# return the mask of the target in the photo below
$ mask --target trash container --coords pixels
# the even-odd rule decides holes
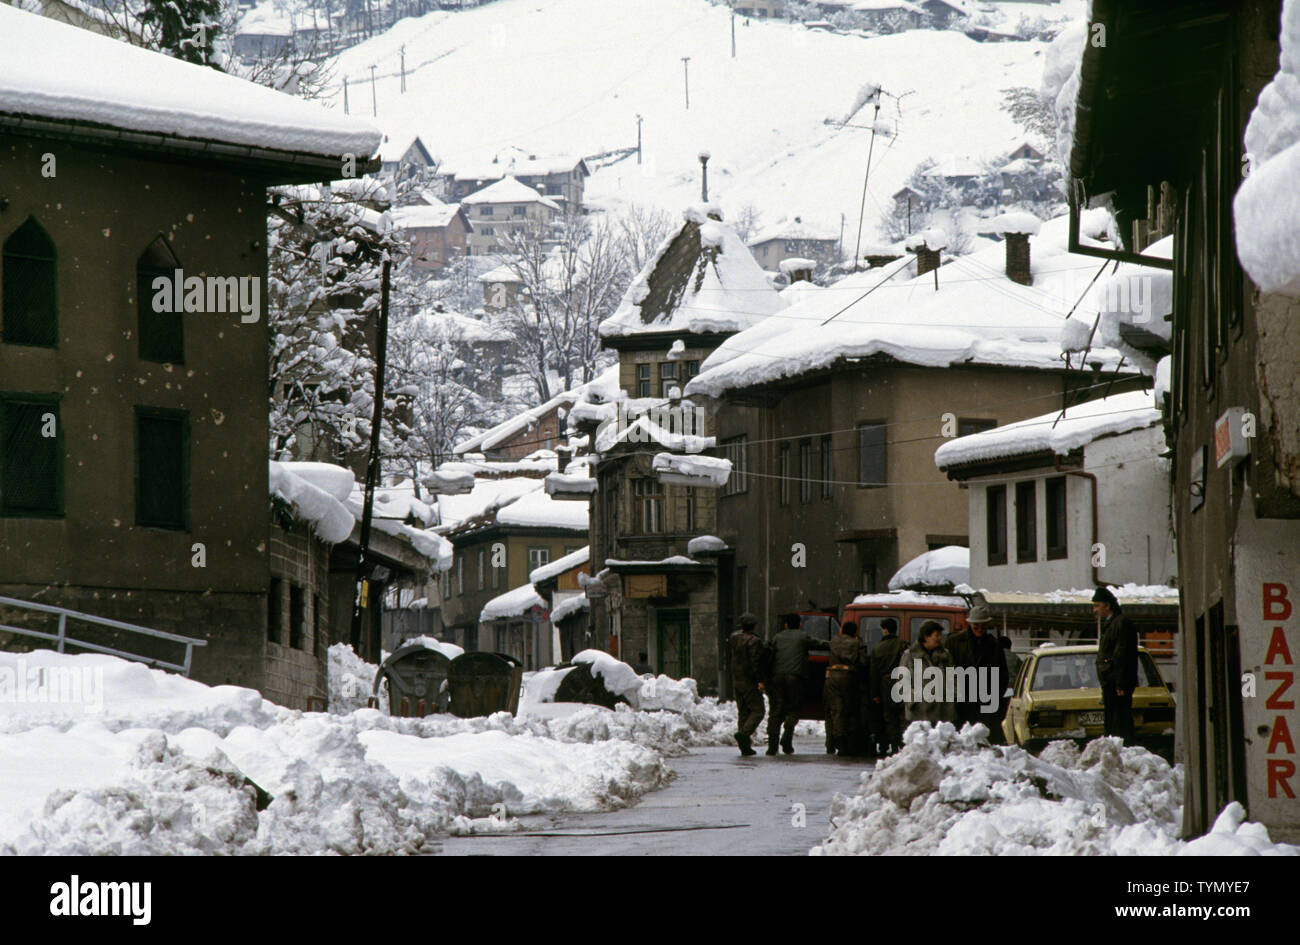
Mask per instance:
[[[578,663],[576,664],[563,664],[560,668],[569,665],[574,667],[567,673],[557,688],[554,697],[554,702],[569,702],[593,704],[612,709],[620,702],[627,703],[627,699],[608,690],[602,678],[594,674],[592,663]]]
[[[507,711],[513,714],[517,711],[523,672],[522,662],[507,654],[484,652],[469,652],[457,657],[451,661],[448,670],[448,683],[451,713],[462,718],[486,716],[499,711]]]
[[[389,710],[392,715],[406,717],[448,712],[449,705],[448,679],[451,662],[446,655],[419,642],[400,645],[383,663],[375,677],[371,700],[376,702],[381,681],[387,678],[389,685]]]

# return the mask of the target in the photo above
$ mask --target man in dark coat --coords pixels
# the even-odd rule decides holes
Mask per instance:
[[[1138,646],[1137,633],[1131,622],[1121,614],[1118,601],[1109,589],[1103,586],[1097,588],[1093,596],[1093,610],[1101,622],[1096,666],[1103,699],[1105,735],[1119,736],[1126,745],[1133,740],[1132,698],[1138,682]]]
[[[807,667],[808,652],[813,649],[826,649],[829,643],[814,638],[802,631],[800,617],[796,612],[783,616],[783,629],[775,635],[770,643],[773,652],[771,685],[767,689],[771,704],[768,720],[768,755],[776,755],[779,737],[782,750],[787,754],[794,754],[793,736],[803,698]]]
[[[939,680],[947,680],[947,671],[953,664],[951,656],[945,648],[942,636],[944,628],[938,621],[928,620],[920,626],[916,640],[909,649],[902,653],[899,666],[909,674],[911,689],[911,699],[906,702],[906,718],[909,723],[915,721],[926,721],[937,724],[942,721],[958,722],[957,706],[949,699],[949,693],[940,685],[938,699],[931,698],[924,685],[927,670],[937,670]]]
[[[760,663],[763,644],[754,631],[757,625],[757,619],[752,613],[746,613],[740,617],[740,629],[729,637],[733,689],[737,705],[738,726],[735,738],[743,757],[757,754],[752,747],[752,737],[765,712],[763,696],[764,682],[761,677]]]
[[[993,619],[986,606],[976,604],[967,615],[967,629],[950,634],[945,643],[955,668],[976,669],[975,686],[969,686],[964,699],[957,706],[959,726],[966,724],[983,723],[989,730],[990,744],[1001,744],[1005,742],[1000,719],[1005,715],[1006,664],[1002,649],[997,639],[988,631]],[[996,700],[990,712],[980,699],[980,688],[994,693]]]
[[[862,751],[859,719],[861,700],[860,691],[861,685],[860,679],[869,657],[858,636],[858,627],[855,621],[846,621],[841,628],[840,634],[829,642],[829,661],[823,691],[823,701],[826,719],[826,750],[829,755],[838,751],[843,755],[854,754]]]
[[[893,617],[886,617],[881,622],[882,639],[871,651],[868,675],[869,695],[873,708],[873,714],[878,722],[877,730],[878,752],[882,754],[890,754],[900,749],[905,705],[891,698],[892,681],[891,672],[898,665],[905,646],[898,634],[898,623]]]

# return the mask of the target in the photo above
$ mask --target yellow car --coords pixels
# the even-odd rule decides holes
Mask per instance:
[[[1035,649],[1023,663],[1013,684],[1011,700],[1002,726],[1008,742],[1036,752],[1053,739],[1071,739],[1081,743],[1104,734],[1104,720],[1102,696],[1095,665],[1098,645],[1056,646],[1048,644]],[[1149,653],[1143,648],[1138,649],[1138,684],[1133,697],[1134,741],[1168,757],[1172,756],[1175,703]]]

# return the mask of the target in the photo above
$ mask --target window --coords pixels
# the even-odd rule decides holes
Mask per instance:
[[[461,555],[456,558],[456,592],[458,596],[463,596],[464,592],[463,570],[464,556]]]
[[[637,397],[651,397],[651,382],[650,378],[651,366],[649,363],[642,363],[637,365]]]
[[[684,530],[689,533],[694,533],[696,525],[696,513],[697,509],[696,494],[695,488],[691,487],[685,488],[684,505]]]
[[[0,283],[3,287],[0,308],[3,320],[0,326],[0,336],[5,343],[49,347],[57,347],[57,271],[55,247],[52,240],[33,216],[29,218],[4,241]]]
[[[494,214],[494,207],[485,205],[480,207],[480,217],[492,217]]]
[[[512,209],[512,215],[515,217],[525,217],[526,213],[526,206],[514,206]]]
[[[688,360],[684,362],[684,380],[688,382],[699,374],[700,370],[700,360]]]
[[[633,480],[633,491],[634,503],[637,511],[640,534],[658,534],[663,530],[662,513],[663,494],[661,484],[655,478],[639,478]]]
[[[858,483],[860,487],[875,487],[884,486],[886,479],[886,456],[885,425],[879,422],[858,424],[859,468]]]
[[[668,398],[671,387],[678,386],[677,379],[677,367],[676,362],[663,362],[659,364],[659,375],[660,391],[659,396]]]
[[[986,505],[986,531],[987,563],[991,566],[1007,564],[1007,515],[1006,504],[1007,490],[1005,485],[988,486],[985,491]]]
[[[528,550],[529,574],[531,575],[532,570],[542,567],[550,562],[550,551],[549,547],[530,547]]]
[[[140,359],[154,362],[180,364],[184,362],[183,312],[171,310],[179,307],[174,304],[176,290],[173,284],[181,264],[164,238],[159,236],[152,241],[137,261],[137,302],[139,329],[138,350]],[[155,279],[166,279],[165,287],[155,288]]]
[[[304,588],[291,583],[290,588],[289,637],[289,647],[303,650],[306,618]]]
[[[780,447],[779,456],[779,504],[787,507],[790,503],[791,450],[789,444],[785,444]]]
[[[822,436],[820,444],[821,492],[822,499],[831,499],[833,494],[833,467],[832,436]]]
[[[812,495],[813,466],[812,461],[812,445],[810,440],[804,440],[799,443],[800,463],[800,503],[807,503],[811,501]]]
[[[324,601],[320,596],[313,596],[313,633],[314,647],[318,657],[325,658],[328,650],[328,642],[322,625],[325,617],[324,610],[325,606]]]
[[[1067,521],[1067,479],[1063,476],[1046,479],[1045,484],[1046,524],[1046,553],[1048,560],[1068,558]]]
[[[189,530],[190,427],[188,412],[145,407],[136,407],[135,414],[135,489],[136,524],[141,526],[181,530]]]
[[[1017,562],[1031,562],[1037,560],[1036,480],[1016,482],[1015,493],[1017,553]]]
[[[498,589],[501,585],[502,574],[505,570],[505,566],[496,566],[494,562],[490,565],[491,577],[491,585],[493,589]],[[490,560],[491,562],[495,561],[495,552]]]
[[[731,473],[726,484],[723,488],[723,496],[743,493],[747,491],[747,483],[746,478],[747,468],[746,451],[747,437],[743,435],[724,441],[721,445],[722,458],[729,460],[731,464]]]
[[[958,436],[965,436],[993,429],[997,426],[997,420],[978,418],[958,418]]]
[[[486,576],[485,569],[486,557],[484,549],[480,549],[477,553],[477,588],[482,591],[486,585]]]
[[[31,394],[0,395],[0,515],[34,517],[61,516],[63,512],[62,430],[57,395]]]
[[[484,226],[479,228],[480,234],[486,237],[490,237],[494,236],[494,228],[489,226]]]
[[[279,643],[281,639],[282,627],[282,579],[273,577],[270,582],[268,601],[267,639],[271,642]]]

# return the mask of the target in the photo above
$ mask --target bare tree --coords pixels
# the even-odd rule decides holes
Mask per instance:
[[[616,218],[621,250],[625,253],[629,268],[635,273],[640,272],[650,261],[661,245],[675,230],[673,216],[663,209],[634,203]]]

